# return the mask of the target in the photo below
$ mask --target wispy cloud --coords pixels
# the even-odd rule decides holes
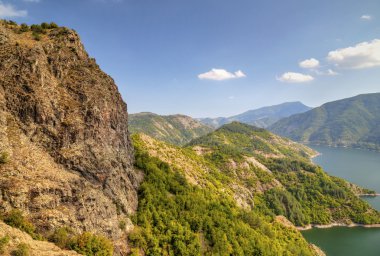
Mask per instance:
[[[371,20],[372,18],[372,16],[367,14],[366,15],[362,15],[360,18],[363,20]]]
[[[0,3],[0,18],[4,18],[19,17],[23,17],[27,16],[27,11],[25,10],[20,10],[16,9],[13,5],[4,3],[1,0]]]
[[[302,68],[311,69],[320,67],[319,66],[319,62],[318,60],[314,58],[309,58],[311,59],[302,60],[304,61],[299,62],[299,66]]]
[[[278,77],[277,76],[277,80],[282,82],[291,83],[302,83],[309,82],[314,80],[314,77],[310,75],[300,73],[292,72],[287,72]]]
[[[331,76],[339,75],[337,74],[340,74],[335,71],[331,69],[329,69],[323,74]]]
[[[214,80],[219,81],[231,79],[242,78],[247,76],[240,70],[236,71],[237,72],[232,73],[224,69],[216,69],[214,68],[209,71],[198,75],[198,78],[202,80]]]
[[[316,73],[315,74],[323,76],[332,76],[339,75],[339,73],[338,73],[332,69],[328,69],[324,71],[318,70],[314,70],[312,71]]]
[[[344,48],[335,50],[328,53],[327,60],[335,65],[336,67],[348,69],[358,69],[369,68],[377,66],[380,66],[380,39],[375,39],[370,42],[363,42],[351,47]]]

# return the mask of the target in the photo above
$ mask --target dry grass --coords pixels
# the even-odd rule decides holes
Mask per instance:
[[[0,238],[7,236],[9,237],[9,242],[4,246],[4,250],[1,255],[7,256],[11,255],[11,252],[17,249],[20,244],[26,244],[29,248],[30,256],[69,256],[80,255],[73,251],[69,251],[61,249],[55,245],[49,242],[43,241],[37,241],[32,239],[31,236],[15,228],[11,227],[0,221]]]

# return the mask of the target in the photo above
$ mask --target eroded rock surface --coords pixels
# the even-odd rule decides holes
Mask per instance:
[[[94,59],[88,56],[76,32],[65,28],[48,29],[39,42],[33,39],[32,32],[16,33],[17,27],[0,23],[0,152],[8,155],[8,162],[0,165],[0,210],[4,212],[16,208],[20,209],[29,216],[42,232],[48,232],[60,226],[70,226],[79,232],[88,231],[103,234],[114,240],[122,239],[127,231],[119,229],[119,222],[123,220],[127,222],[127,230],[132,226],[127,216],[137,209],[137,189],[142,176],[133,168],[133,149],[130,142],[127,124],[128,117],[126,104],[124,103],[112,78],[100,70]]]

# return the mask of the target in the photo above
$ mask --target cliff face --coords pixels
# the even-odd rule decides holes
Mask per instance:
[[[9,155],[7,163],[0,165],[0,210],[6,211],[12,208],[20,208],[30,216],[41,230],[47,231],[59,226],[69,225],[79,231],[87,230],[102,233],[114,239],[122,237],[124,232],[118,228],[119,221],[125,220],[129,223],[126,216],[135,211],[137,204],[137,189],[141,176],[132,167],[132,157],[133,149],[130,143],[127,125],[127,108],[121,97],[113,80],[98,67],[95,61],[88,56],[76,32],[65,28],[48,29],[39,41],[35,40],[31,32],[17,33],[17,26],[0,25],[0,153]]]

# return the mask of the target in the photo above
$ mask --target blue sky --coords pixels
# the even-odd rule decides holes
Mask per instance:
[[[301,101],[310,106],[317,106],[329,101],[352,96],[363,93],[380,92],[380,1],[376,0],[286,0],[233,0],[52,0],[0,0],[0,17],[30,24],[51,21],[77,30],[91,56],[95,57],[102,69],[114,78],[127,104],[130,113],[148,111],[163,114],[183,113],[196,117],[233,115],[247,110],[288,101]]]

